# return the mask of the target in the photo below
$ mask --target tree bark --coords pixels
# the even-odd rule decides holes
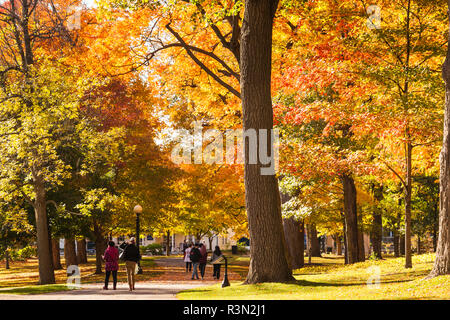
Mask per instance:
[[[86,239],[84,238],[80,240],[77,240],[77,259],[79,264],[84,264],[88,262],[87,259],[86,243]]]
[[[364,233],[358,227],[358,261],[360,262],[364,262],[365,260],[365,254],[364,237]],[[361,222],[360,225],[362,224]]]
[[[378,203],[383,200],[383,186],[377,183],[372,185],[372,190],[374,198],[377,202],[372,212],[372,226],[370,236],[371,243],[373,250],[374,256],[378,259],[382,259],[382,209]]]
[[[75,248],[75,240],[72,238],[65,238],[64,241],[64,255],[66,268],[70,266],[71,265],[78,265],[78,263]]]
[[[59,270],[62,269],[61,261],[60,256],[60,250],[59,239],[54,239],[53,237],[52,242],[52,247],[53,265],[55,270]]]
[[[344,194],[344,212],[346,223],[346,252],[348,256],[348,263],[352,264],[360,261],[359,241],[358,228],[358,223],[356,197],[356,189],[353,178],[346,174],[342,175],[342,179]]]
[[[338,236],[336,237],[337,241],[336,239],[337,249],[337,255],[342,255],[342,240],[340,236]]]
[[[405,243],[405,268],[412,268],[412,262],[411,241],[411,202],[412,182],[411,173],[412,165],[411,161],[412,153],[412,146],[409,141],[407,144],[407,178],[405,200],[405,237],[404,235]]]
[[[166,256],[170,256],[170,231],[167,231],[166,236]]]
[[[421,242],[420,235],[417,235],[417,254],[420,254],[421,252]]]
[[[33,174],[35,195],[34,207],[36,223],[37,239],[37,245],[39,269],[39,284],[54,284],[55,280],[52,257],[50,247],[50,241],[48,229],[48,224],[46,208],[46,192],[43,179],[40,176]]]
[[[304,267],[304,225],[303,221],[297,220],[293,217],[283,219],[283,224],[286,241],[287,246],[289,250],[291,260],[290,261],[292,270]]]
[[[394,256],[396,257],[400,257],[400,240],[397,230],[396,232],[395,230],[393,239],[394,249]]]
[[[442,72],[446,90],[445,99],[444,126],[443,143],[440,156],[440,201],[439,224],[439,233],[435,261],[430,276],[435,276],[447,274],[450,274],[450,49],[448,49],[446,59],[443,65]],[[448,2],[449,11],[450,9],[450,0]],[[449,33],[449,44],[450,42],[450,31]]]
[[[262,174],[261,169],[268,170],[267,166],[261,163],[260,149],[265,147],[273,155],[273,143],[271,138],[273,125],[273,115],[271,93],[271,68],[273,19],[278,5],[278,0],[246,0],[245,4],[244,15],[241,32],[240,68],[241,72],[241,90],[244,130],[255,130],[258,138],[261,133],[260,129],[267,130],[267,142],[259,145],[256,152],[257,164],[252,164],[249,160],[249,154],[248,141],[245,142],[245,164],[244,168],[245,196],[250,238],[251,242],[250,251],[251,257],[248,275],[245,283],[278,282],[284,282],[294,280],[289,263],[289,258],[282,225],[281,206],[277,180],[274,173]]]
[[[106,249],[107,244],[105,243],[107,242],[105,237],[100,226],[99,226],[97,222],[94,222],[94,232],[95,240],[96,262],[96,269],[95,274],[101,274],[103,273],[102,264],[102,256],[104,252]]]
[[[307,224],[306,226],[307,234],[308,253],[311,248],[311,256],[314,257],[321,257],[320,249],[319,240],[317,236],[317,232],[315,224]]]
[[[349,264],[348,257],[347,237],[346,235],[347,233],[347,228],[345,218],[344,219],[343,224],[343,228],[344,252],[344,262],[345,264]]]
[[[405,235],[401,234],[399,236],[399,241],[400,255],[403,256],[405,255]]]
[[[9,249],[10,248],[6,247],[5,252],[5,269],[8,269],[6,270],[10,269],[10,262],[9,253]]]

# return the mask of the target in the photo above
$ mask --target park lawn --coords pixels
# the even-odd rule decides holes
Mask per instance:
[[[275,283],[268,283],[252,285],[244,285],[240,282],[232,282],[230,287],[222,288],[220,284],[183,291],[176,296],[180,299],[246,299],[250,300],[265,299],[271,300],[288,299],[320,300],[325,299],[353,300],[368,299],[450,299],[450,275],[437,277],[432,279],[424,279],[431,269],[434,259],[434,254],[424,254],[413,257],[413,269],[404,269],[404,258],[394,258],[390,257],[379,261],[368,261],[351,265],[343,265],[343,259],[326,255],[322,258],[313,258],[312,265],[307,265],[303,268],[294,271],[295,282],[283,284]],[[379,289],[375,286],[368,286],[367,282],[373,270],[377,271],[377,266],[380,273],[380,282]]]
[[[5,288],[28,287],[37,285],[39,280],[38,265],[38,261],[35,259],[28,259],[25,261],[15,261],[10,264],[10,270],[5,270],[4,263],[0,264],[0,288]],[[104,274],[95,274],[95,257],[88,257],[88,263],[79,265],[81,277],[81,283],[102,283],[104,280]],[[141,264],[143,271],[143,275],[137,275],[137,281],[142,281],[149,280],[162,274],[165,271],[157,267],[153,257],[143,257]],[[63,269],[55,271],[56,284],[63,285],[67,282],[66,266],[63,263]],[[119,264],[120,268],[118,274],[118,282],[127,282],[126,270],[123,262]],[[55,286],[54,290],[61,287]],[[65,261],[62,258],[62,263]]]
[[[37,285],[31,286],[13,287],[1,288],[0,290],[0,294],[23,294],[21,295],[28,294],[40,294],[53,292],[64,291],[73,290],[70,288],[65,284],[53,284],[51,285]]]

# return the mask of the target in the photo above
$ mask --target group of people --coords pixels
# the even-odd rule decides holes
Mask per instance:
[[[199,279],[198,271],[200,271],[200,275],[203,281],[205,275],[205,271],[208,257],[208,253],[206,247],[203,243],[198,243],[192,244],[191,242],[184,250],[184,261],[186,264],[186,271],[187,273],[192,271],[192,280]],[[220,279],[220,272],[221,264],[213,264],[213,279]],[[221,251],[219,246],[216,246],[212,254],[211,258],[211,262],[215,261],[218,258],[222,255]]]
[[[129,291],[135,290],[135,272],[137,264],[141,260],[141,256],[137,247],[135,243],[135,239],[133,236],[129,241],[129,243],[124,242],[120,246],[121,249],[123,249],[122,258],[125,262],[126,269],[127,273],[127,278],[129,287]],[[109,241],[107,249],[102,257],[105,262],[105,284],[103,288],[104,290],[108,290],[109,279],[112,273],[113,283],[113,290],[116,290],[117,282],[117,273],[119,269],[119,251],[114,242],[113,241]]]

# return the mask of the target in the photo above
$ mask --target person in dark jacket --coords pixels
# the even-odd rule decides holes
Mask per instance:
[[[199,261],[199,267],[202,280],[203,280],[205,272],[207,261],[207,257],[208,255],[206,247],[203,243],[200,243],[199,248],[200,254],[201,252],[201,257]]]
[[[131,291],[135,290],[135,273],[136,265],[141,258],[141,256],[137,247],[135,244],[135,239],[136,238],[132,237],[129,244],[124,248],[124,254],[123,252],[126,267],[128,283],[129,285],[129,290]]]
[[[192,278],[190,279],[194,280],[194,276],[197,278],[195,279],[199,279],[198,272],[199,260],[200,262],[201,255],[198,244],[195,244],[193,248],[191,249],[190,254],[190,259],[193,265],[193,269]]]
[[[221,264],[213,264],[213,276],[215,279],[219,279],[220,278],[220,274]],[[221,256],[222,256],[222,254],[219,246],[216,246],[211,258],[211,262],[213,262]]]

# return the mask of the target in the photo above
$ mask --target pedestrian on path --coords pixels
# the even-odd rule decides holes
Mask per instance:
[[[126,267],[128,284],[129,284],[129,291],[131,291],[135,290],[135,274],[136,266],[138,262],[141,258],[141,256],[137,247],[135,244],[135,239],[136,238],[132,237],[129,244],[125,247],[124,252],[124,258]]]
[[[192,249],[192,244],[188,244],[190,245],[185,249],[184,254],[184,261],[186,264],[186,272],[190,272],[192,269],[192,262],[190,258],[190,254]]]
[[[205,273],[206,266],[207,262],[207,257],[208,255],[206,247],[202,242],[200,245],[200,249],[201,257],[199,263],[199,267],[202,280],[203,280]]]
[[[193,269],[192,278],[190,279],[194,280],[194,275],[197,280],[199,279],[198,272],[199,263],[201,256],[201,255],[197,242],[191,250],[190,255],[190,259],[193,265]]]
[[[117,280],[117,274],[119,267],[118,261],[119,259],[119,254],[118,250],[115,246],[115,244],[112,240],[108,243],[108,247],[105,252],[103,256],[103,260],[105,261],[105,272],[106,270],[104,290],[108,290],[108,285],[110,276],[112,273],[113,281],[113,290],[116,290]]]
[[[213,278],[218,279],[220,278],[220,274],[221,264],[213,264]],[[211,258],[211,262],[213,262],[221,256],[222,256],[222,254],[219,246],[216,246]]]

